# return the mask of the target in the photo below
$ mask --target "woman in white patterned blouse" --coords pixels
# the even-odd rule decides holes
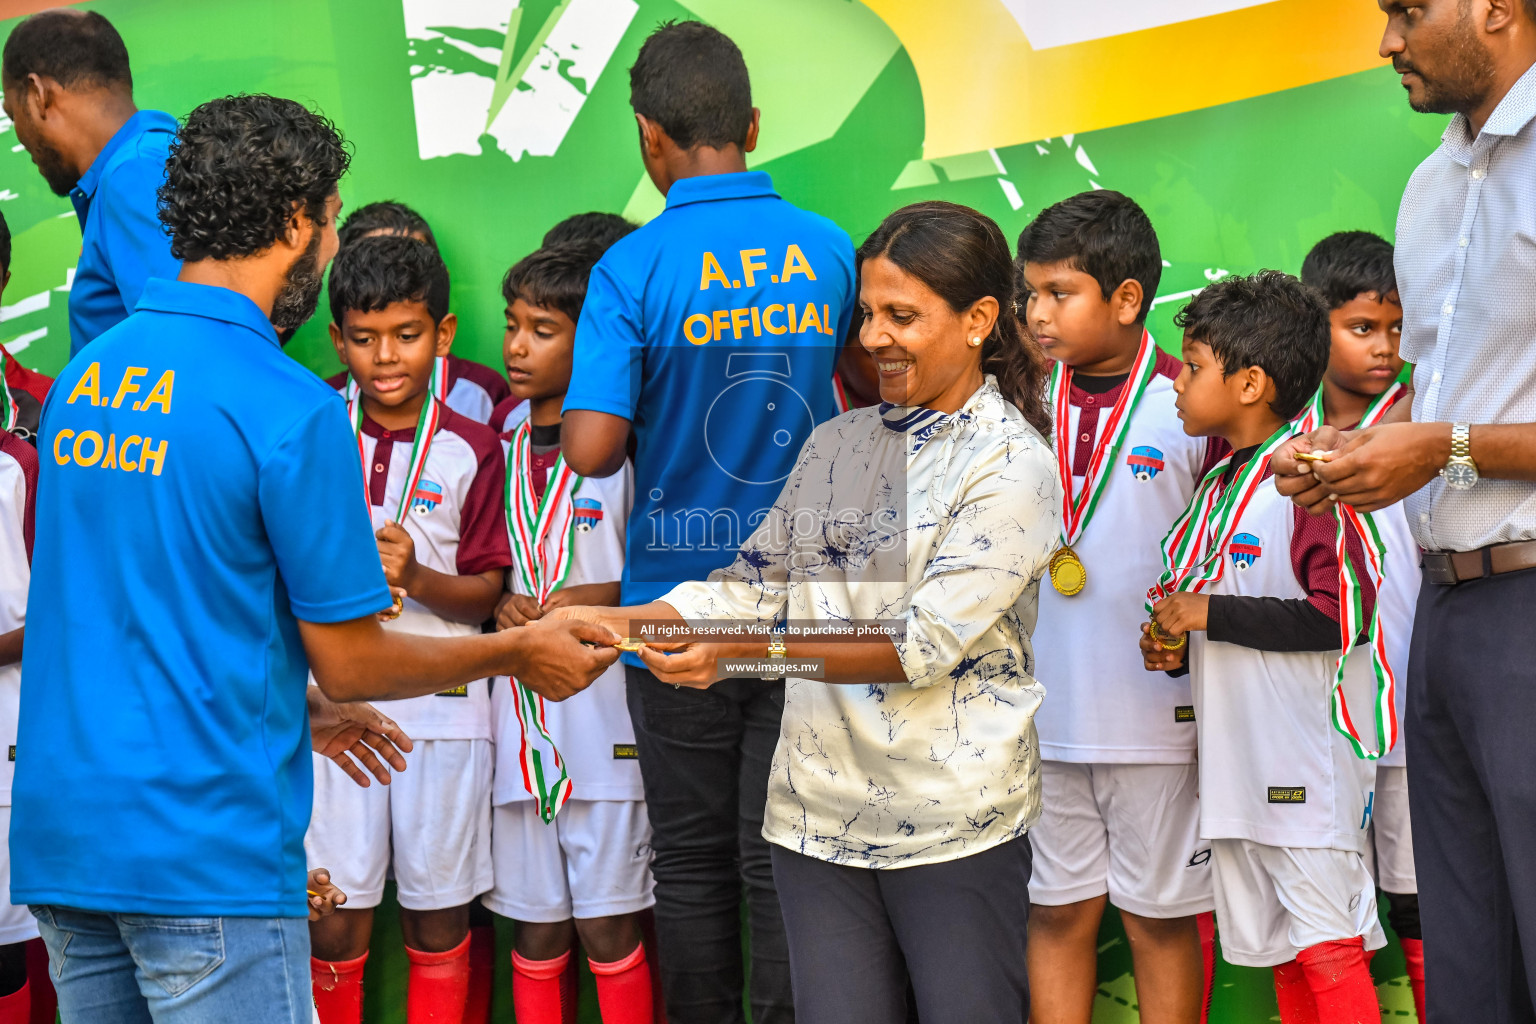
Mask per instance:
[[[631,637],[644,620],[688,620],[696,632],[733,625],[748,635],[642,650],[641,657],[662,682],[706,688],[728,671],[727,660],[769,661],[769,627],[778,626],[789,676],[764,825],[787,930],[797,1018],[802,1024],[904,1021],[909,977],[924,1024],[1027,1020],[1025,947],[1030,851],[1025,834],[1039,812],[1039,763],[1033,715],[1044,694],[1034,677],[1030,641],[1041,574],[1058,541],[1059,487],[1042,401],[1046,362],[1014,318],[1011,254],[997,225],[974,210],[946,203],[922,203],[893,213],[859,250],[861,340],[879,365],[882,405],[840,415],[813,432],[775,505],[729,567],[640,608],[565,610]],[[805,658],[823,662],[815,679],[794,674]],[[890,632],[860,635],[859,625],[879,622]]]

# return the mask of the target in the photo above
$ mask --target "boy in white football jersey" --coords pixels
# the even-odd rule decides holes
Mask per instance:
[[[11,808],[11,784],[17,753],[16,741],[21,677],[21,658],[29,583],[38,456],[30,444],[8,431],[0,429],[0,742],[7,754],[0,762],[0,828],[8,834]],[[27,907],[10,904],[10,863],[8,850],[0,844],[0,1024],[28,1024],[32,1002],[27,970],[27,943],[39,936],[37,924]]]
[[[1360,686],[1339,691],[1354,698],[1352,716],[1333,686],[1343,631],[1368,618],[1374,601],[1359,535],[1347,534],[1346,559],[1361,587],[1343,591],[1333,518],[1313,517],[1278,494],[1269,476],[1270,455],[1297,429],[1291,421],[1308,406],[1322,379],[1329,355],[1329,313],[1315,294],[1289,275],[1266,271],[1216,282],[1191,301],[1174,321],[1185,331],[1176,405],[1188,434],[1224,437],[1234,451],[1213,468],[1163,543],[1165,569],[1148,594],[1154,622],[1142,625],[1142,652],[1148,670],[1176,670],[1188,659],[1198,729],[1201,837],[1210,841],[1217,920],[1224,958],[1237,965],[1272,967],[1283,1024],[1351,1024],[1380,1018],[1365,953],[1386,943],[1376,916],[1375,887],[1364,860],[1376,767],[1363,749],[1376,737],[1342,735],[1332,721],[1369,723],[1372,702]],[[1359,684],[1370,666],[1370,650],[1362,646],[1349,663]],[[1383,739],[1390,743],[1396,727],[1388,720]]]
[[[440,333],[446,334],[449,350],[439,359],[435,384],[437,396],[451,409],[477,422],[503,429],[493,417],[493,410],[510,396],[506,382],[493,368],[451,353],[457,319],[450,313],[439,326]],[[437,243],[428,223],[415,209],[396,201],[378,201],[361,206],[351,212],[339,228],[339,240],[342,248],[364,238],[383,236],[411,237],[426,243],[436,250]],[[326,381],[339,390],[348,391],[347,374],[344,370]]]
[[[582,693],[560,704],[545,704],[512,680],[498,679],[493,694],[497,747],[493,820],[494,890],[481,899],[489,909],[518,921],[512,958],[514,1011],[521,1024],[559,1024],[574,1014],[573,951],[579,939],[595,976],[601,1015],[606,1024],[651,1024],[654,990],[642,938],[640,912],[653,905],[649,828],[622,668],[617,665]],[[624,557],[624,528],[632,501],[631,466],[608,478],[576,478],[560,456],[561,411],[571,376],[574,339],[590,272],[604,250],[594,243],[574,243],[538,250],[511,267],[503,282],[506,322],[504,354],[513,393],[528,400],[529,418],[502,436],[508,466],[506,518],[514,566],[496,616],[499,628],[519,627],[562,605],[617,604]]]
[[[435,249],[414,237],[380,236],[357,240],[338,253],[329,280],[333,342],[358,389],[349,405],[366,484],[358,506],[371,514],[387,581],[406,593],[401,614],[389,627],[425,635],[474,634],[493,615],[511,560],[502,516],[503,456],[494,432],[447,407],[431,392],[434,360],[447,352],[448,273]],[[415,741],[407,766],[388,787],[359,788],[331,762],[316,758],[315,811],[305,845],[310,864],[324,864],[349,898],[346,908],[311,926],[315,996],[323,1024],[359,1024],[362,980],[373,916],[390,868],[396,881],[410,974],[406,1012],[409,1024],[462,1018],[469,985],[468,904],[491,887],[489,799],[493,761],[489,682],[481,681],[438,694],[380,705]]]
[[[1133,199],[1102,189],[1073,196],[1043,211],[1019,236],[1018,261],[1027,327],[1057,364],[1050,381],[1063,493],[1063,546],[1051,563],[1051,588],[1042,587],[1035,639],[1036,674],[1050,692],[1036,719],[1042,754],[1043,816],[1030,834],[1033,848],[1029,958],[1032,1017],[1036,1024],[1089,1024],[1097,985],[1097,940],[1106,901],[1117,906],[1131,941],[1140,1018],[1150,1024],[1189,1024],[1199,1018],[1205,974],[1195,916],[1213,909],[1208,844],[1200,839],[1195,716],[1187,677],[1147,676],[1134,649],[1101,639],[1130,633],[1144,618],[1145,580],[1161,571],[1157,543],[1186,504],[1222,442],[1186,435],[1175,412],[1173,384],[1182,364],[1157,348],[1144,326],[1163,269],[1158,240],[1149,218]]]
[[[1332,350],[1320,395],[1325,424],[1345,430],[1368,426],[1409,393],[1398,380],[1404,365],[1399,353],[1403,313],[1396,289],[1393,245],[1371,232],[1353,231],[1334,234],[1317,243],[1303,262],[1301,280],[1319,293],[1330,309]],[[1401,741],[1377,762],[1375,797],[1371,813],[1377,885],[1389,900],[1387,918],[1402,944],[1411,989],[1420,1020],[1425,1019],[1423,946],[1409,815],[1405,748]],[[1378,603],[1391,664],[1401,678],[1406,674],[1409,643],[1421,577],[1418,567],[1420,551],[1412,536],[1402,504],[1378,511],[1373,517],[1386,545],[1387,575]],[[1396,708],[1400,724],[1404,712],[1406,687],[1398,688]]]

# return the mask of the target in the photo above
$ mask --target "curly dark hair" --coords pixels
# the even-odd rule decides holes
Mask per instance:
[[[181,261],[233,259],[269,249],[282,235],[297,206],[317,225],[325,224],[326,204],[349,165],[350,150],[332,121],[292,100],[261,94],[242,94],[208,101],[190,112],[170,150],[165,183],[158,191],[161,219],[170,235],[172,256]]]
[[[412,236],[394,235],[373,235],[356,239],[349,245],[341,248],[331,268],[328,294],[334,323],[341,327],[346,311],[372,312],[382,310],[397,302],[422,302],[436,325],[450,312],[450,274],[436,248]]]
[[[912,204],[890,214],[857,251],[858,266],[877,256],[888,260],[935,292],[956,312],[963,311],[983,297],[991,296],[1000,303],[997,321],[981,348],[983,372],[995,375],[1000,391],[1047,440],[1051,434],[1051,418],[1044,401],[1049,361],[1037,343],[1020,327],[1014,299],[1014,263],[1006,240],[996,222],[974,209],[941,200]]]
[[[1347,231],[1328,236],[1314,246],[1304,260],[1300,276],[1303,283],[1318,291],[1330,310],[1336,310],[1363,293],[1376,296],[1381,302],[1397,290],[1394,265],[1394,247],[1383,238],[1368,231]]]
[[[637,230],[638,226],[618,214],[594,211],[569,216],[547,231],[541,242],[541,248],[585,242],[597,243],[604,251],[620,239]]]
[[[1331,349],[1330,314],[1319,294],[1293,276],[1274,270],[1261,270],[1251,275],[1226,277],[1205,288],[1174,316],[1174,323],[1190,339],[1206,344],[1222,365],[1224,379],[1251,366],[1260,366],[1275,384],[1275,397],[1269,408],[1282,419],[1290,419],[1299,414],[1318,389],[1327,368]]]

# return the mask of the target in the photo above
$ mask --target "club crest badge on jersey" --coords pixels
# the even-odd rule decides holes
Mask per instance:
[[[1127,457],[1127,464],[1136,479],[1144,481],[1153,479],[1165,468],[1164,453],[1152,446],[1135,446]]]
[[[1239,533],[1234,535],[1228,549],[1234,565],[1239,570],[1248,570],[1262,554],[1261,540],[1257,537],[1248,533]]]
[[[418,484],[412,495],[411,504],[411,509],[414,514],[423,516],[428,514],[436,508],[443,500],[442,485],[423,479]]]
[[[595,499],[582,497],[577,497],[572,499],[575,529],[579,532],[589,532],[601,523],[604,515],[601,502]]]

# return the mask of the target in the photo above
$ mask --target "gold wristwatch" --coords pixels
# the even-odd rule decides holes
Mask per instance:
[[[1449,488],[1461,491],[1471,490],[1480,480],[1478,468],[1470,453],[1470,426],[1466,424],[1453,424],[1451,438],[1451,454],[1445,466],[1440,470],[1440,474]]]
[[[767,659],[776,665],[780,665],[787,659],[787,649],[782,632],[775,631],[770,636],[767,649]],[[764,678],[781,678],[785,675],[781,667],[779,670]]]

